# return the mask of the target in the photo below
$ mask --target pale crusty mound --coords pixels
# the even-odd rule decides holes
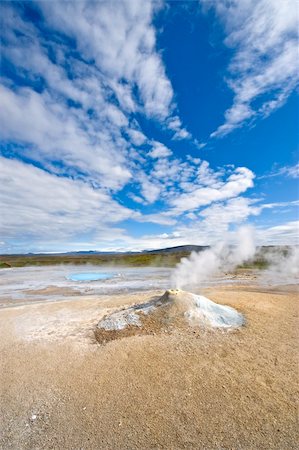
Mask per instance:
[[[201,295],[198,295],[177,289],[175,290],[167,290],[163,296],[154,299],[146,303],[138,304],[117,311],[107,315],[102,318],[97,325],[95,331],[95,336],[98,342],[102,343],[121,338],[135,335],[156,334],[162,330],[168,332],[174,329],[184,329],[192,327],[219,328],[234,328],[244,325],[244,317],[234,309],[228,306],[218,304]]]

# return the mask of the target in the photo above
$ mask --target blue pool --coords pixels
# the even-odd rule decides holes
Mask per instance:
[[[66,278],[72,281],[91,281],[104,280],[112,278],[117,274],[113,272],[94,272],[92,273],[76,273],[68,275]]]

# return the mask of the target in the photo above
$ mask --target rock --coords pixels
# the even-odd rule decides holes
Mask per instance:
[[[162,297],[154,299],[146,303],[138,304],[128,308],[120,310],[105,316],[98,324],[95,331],[96,339],[101,343],[107,342],[111,340],[138,334],[154,334],[158,332],[162,332],[166,333],[174,327],[179,328],[193,327],[220,328],[234,328],[244,325],[244,319],[242,315],[234,309],[228,306],[218,304],[203,296],[179,290],[167,290]]]

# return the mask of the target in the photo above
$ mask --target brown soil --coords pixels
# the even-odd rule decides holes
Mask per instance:
[[[49,286],[44,288],[31,290],[29,289],[26,290],[26,294],[33,295],[41,296],[42,295],[57,295],[64,296],[77,295],[81,295],[80,291],[72,288],[64,287],[53,286]]]
[[[298,373],[298,295],[294,293],[262,293],[227,287],[208,290],[203,294],[217,302],[233,306],[246,316],[246,326],[232,332],[200,330],[196,333],[175,329],[171,332],[129,337],[102,345],[97,344],[93,336],[94,327],[101,317],[113,308],[148,300],[159,292],[128,296],[105,297],[97,302],[89,299],[7,308],[0,310],[0,334],[1,368],[0,372],[1,418],[0,448],[21,450],[46,449],[120,449],[168,449],[223,449],[249,450],[267,449],[288,450],[297,449],[298,435],[296,402],[298,391],[297,377]]]

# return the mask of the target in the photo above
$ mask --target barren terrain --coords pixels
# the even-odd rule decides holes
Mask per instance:
[[[30,304],[0,309],[0,333],[1,367],[0,375],[1,417],[0,445],[2,449],[113,449],[117,450],[130,449],[269,449],[286,450],[297,449],[298,431],[296,402],[298,391],[297,379],[298,371],[298,293],[289,287],[261,292],[256,286],[227,286],[205,290],[204,294],[214,301],[232,306],[244,314],[247,325],[236,331],[199,330],[162,332],[152,335],[134,336],[99,345],[94,338],[94,326],[104,314],[118,307],[144,301],[163,293],[156,291],[102,297],[97,300],[82,296],[72,300]]]

